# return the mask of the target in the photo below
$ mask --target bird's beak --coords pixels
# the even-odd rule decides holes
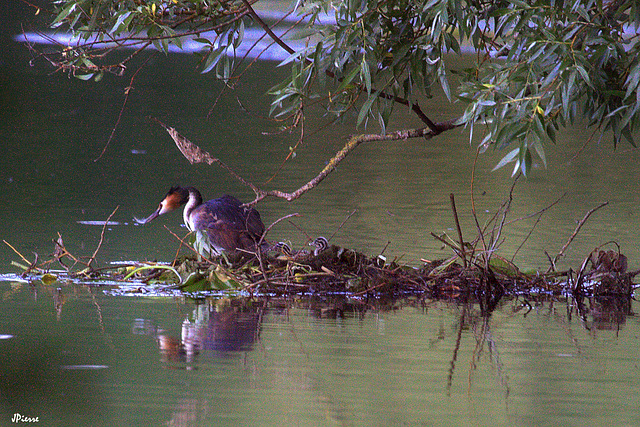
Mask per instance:
[[[160,208],[157,209],[157,210],[148,217],[143,219],[134,218],[134,219],[138,224],[143,225],[151,221],[160,215]]]

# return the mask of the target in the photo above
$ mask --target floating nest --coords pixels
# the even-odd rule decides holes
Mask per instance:
[[[37,259],[29,265],[14,263],[24,269],[23,277],[30,281],[40,281],[47,285],[66,281],[95,286],[107,285],[131,294],[188,295],[197,298],[215,294],[261,296],[311,295],[322,296],[339,295],[349,297],[399,298],[409,296],[465,302],[478,302],[485,313],[491,312],[503,296],[521,296],[528,298],[544,295],[562,295],[578,297],[599,297],[622,298],[629,303],[636,286],[632,280],[640,271],[627,272],[627,258],[618,251],[596,249],[586,256],[582,266],[576,271],[523,273],[513,263],[495,254],[487,260],[480,255],[470,256],[457,255],[447,260],[426,261],[419,267],[404,265],[395,260],[390,262],[383,256],[370,257],[358,251],[328,244],[322,250],[290,252],[272,251],[258,255],[250,253],[238,253],[205,260],[196,256],[184,256],[171,263],[148,262],[97,268],[92,266],[93,257],[86,263],[68,253],[59,236],[52,258],[39,264]],[[52,270],[58,262],[65,270]],[[26,263],[26,258],[14,249]],[[76,271],[77,266],[85,267]]]
[[[317,254],[304,251],[291,255],[268,253],[259,258],[254,255],[244,254],[220,257],[211,262],[189,257],[179,258],[172,266],[150,263],[138,266],[124,266],[108,272],[110,279],[148,284],[164,284],[174,289],[189,293],[197,292],[239,290],[254,294],[268,295],[307,294],[323,295],[338,294],[353,296],[399,297],[413,295],[437,299],[459,299],[483,301],[490,305],[506,295],[515,296],[578,294],[588,296],[630,296],[635,288],[632,280],[639,272],[626,272],[626,256],[608,251],[604,257],[596,249],[579,272],[523,273],[515,265],[495,255],[485,267],[468,261],[467,267],[457,258],[428,262],[417,268],[388,261],[382,256],[370,257],[360,252],[332,245]],[[608,262],[612,257],[621,261],[624,256],[624,265]]]

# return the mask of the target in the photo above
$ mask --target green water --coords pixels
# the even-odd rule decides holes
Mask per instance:
[[[546,302],[526,314],[519,301],[505,301],[485,324],[474,309],[436,302],[401,302],[391,311],[379,301],[269,301],[229,312],[222,301],[210,308],[180,299],[127,297],[110,287],[28,284],[6,276],[0,283],[3,309],[0,313],[0,387],[0,425],[9,425],[14,413],[40,418],[40,425],[361,425],[638,425],[639,368],[637,304],[614,322],[589,318],[584,321],[564,301]],[[196,59],[187,55],[154,56],[136,79],[112,142],[97,162],[120,112],[132,70],[122,79],[107,76],[101,83],[80,81],[53,71],[40,59],[30,68],[27,48],[11,40],[20,29],[13,20],[2,28],[0,132],[3,154],[0,158],[0,236],[31,260],[50,256],[58,231],[74,256],[90,257],[98,245],[102,228],[86,222],[103,221],[117,208],[97,257],[99,265],[118,260],[173,259],[179,244],[163,226],[181,235],[180,214],[167,215],[144,227],[134,225],[133,218],[149,215],[171,185],[195,185],[209,198],[229,193],[248,201],[254,194],[218,167],[188,165],[166,133],[148,117],[157,117],[261,187],[292,191],[314,176],[356,130],[348,122],[323,128],[327,119],[318,111],[308,110],[304,144],[271,182],[265,183],[278,169],[299,134],[277,133],[279,124],[264,119],[269,100],[262,96],[284,70],[259,61],[236,90],[226,92],[206,118],[224,85],[195,71]],[[373,255],[383,252],[412,264],[451,255],[430,233],[454,233],[448,194],[455,193],[466,239],[474,239],[475,228],[471,212],[471,172],[476,152],[463,128],[432,139],[361,145],[318,188],[292,203],[270,198],[257,205],[267,225],[292,212],[302,216],[276,225],[269,237],[302,246],[315,235],[333,236],[331,242]],[[610,202],[586,223],[558,266],[576,269],[595,247],[614,240],[628,257],[630,270],[639,268],[638,151],[624,145],[613,151],[610,136],[586,144],[591,132],[578,126],[562,132],[557,146],[547,146],[549,166],[539,165],[515,187],[509,221],[540,211],[566,193],[536,224],[536,217],[507,224],[499,253],[522,266],[547,269],[547,256],[558,253],[586,212],[603,202]],[[482,223],[509,197],[510,170],[490,171],[504,153],[491,151],[478,158],[474,181],[476,209]],[[447,120],[463,108],[437,98],[422,105],[434,120]],[[0,247],[0,273],[19,272],[11,263],[21,259],[4,243]],[[170,349],[179,343],[196,348],[183,354]],[[398,119],[390,129],[420,125]]]
[[[562,301],[540,303],[528,313],[521,301],[507,301],[485,322],[476,308],[431,301],[401,301],[390,307],[379,301],[323,301],[310,299],[257,301],[244,305],[222,300],[199,304],[182,300],[119,296],[99,288],[34,286],[0,283],[5,308],[0,316],[0,352],[3,358],[0,392],[2,426],[16,413],[40,418],[41,425],[158,425],[298,425],[302,426],[471,425],[521,426],[542,425],[638,425],[640,417],[636,401],[640,388],[637,354],[640,332],[637,317],[628,317],[622,325],[590,319],[584,322]]]

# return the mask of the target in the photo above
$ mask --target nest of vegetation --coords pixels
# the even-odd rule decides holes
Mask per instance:
[[[72,283],[93,286],[106,286],[118,294],[169,296],[180,295],[198,299],[216,295],[265,297],[310,296],[395,300],[408,297],[464,303],[478,303],[483,315],[489,315],[504,297],[521,297],[525,303],[552,296],[569,296],[585,307],[596,304],[598,312],[606,311],[602,307],[614,306],[614,313],[630,313],[632,296],[636,286],[632,281],[640,271],[627,272],[627,258],[619,252],[596,249],[586,257],[580,269],[575,272],[523,273],[512,263],[494,254],[490,259],[481,264],[482,256],[466,257],[455,256],[447,260],[426,262],[418,268],[388,261],[383,256],[369,257],[362,253],[332,245],[317,253],[307,251],[285,254],[273,251],[261,255],[241,253],[204,260],[196,255],[180,257],[172,263],[142,262],[98,268],[92,266],[93,256],[86,262],[68,253],[59,237],[53,257],[37,265],[37,259],[29,265],[13,262],[24,269],[23,276],[30,282],[40,282],[45,285]],[[53,270],[57,263],[65,270]]]
[[[54,242],[54,252],[48,260],[40,262],[37,255],[32,263],[10,244],[5,242],[22,259],[23,263],[14,262],[29,280],[52,284],[64,280],[83,284],[116,286],[128,292],[173,295],[177,293],[198,297],[219,293],[239,292],[245,295],[261,296],[305,295],[388,298],[415,296],[422,298],[454,300],[462,302],[479,302],[487,313],[505,296],[567,295],[577,297],[612,297],[630,301],[636,286],[632,281],[640,271],[627,271],[627,258],[616,243],[610,244],[616,250],[599,248],[586,255],[580,268],[563,272],[556,270],[556,263],[594,209],[587,213],[559,254],[554,258],[549,257],[550,267],[548,272],[525,273],[510,261],[499,256],[495,249],[505,221],[508,204],[503,207],[502,221],[494,220],[493,231],[481,228],[477,238],[470,242],[464,239],[459,224],[452,195],[452,205],[459,240],[433,235],[438,240],[452,249],[454,256],[446,260],[426,261],[419,267],[404,265],[381,256],[371,257],[357,251],[326,243],[313,252],[309,251],[272,250],[259,254],[243,252],[206,259],[196,255],[179,257],[171,263],[144,262],[98,268],[93,265],[103,240],[107,219],[96,250],[88,260],[74,256],[65,247],[60,234]],[[64,270],[53,270],[59,264]]]
[[[254,255],[240,254],[219,257],[213,260],[199,260],[194,256],[183,257],[175,261],[173,265],[150,263],[124,266],[92,273],[92,277],[148,285],[164,285],[188,294],[213,291],[243,291],[256,295],[283,295],[300,294],[327,295],[338,294],[356,297],[393,297],[418,296],[433,299],[460,299],[483,302],[491,306],[505,296],[520,296],[575,294],[590,296],[615,296],[630,297],[634,289],[633,279],[638,272],[626,272],[626,256],[612,251],[593,251],[579,272],[524,273],[507,260],[494,256],[485,267],[469,262],[465,267],[459,258],[428,262],[417,268],[387,261],[382,257],[369,257],[360,252],[333,245],[316,254],[306,252],[293,255],[268,253],[259,258]]]

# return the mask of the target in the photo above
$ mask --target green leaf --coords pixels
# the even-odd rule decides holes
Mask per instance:
[[[96,73],[91,73],[87,74],[76,74],[73,76],[81,80],[87,81],[91,79],[94,75]]]
[[[217,64],[222,56],[226,54],[227,46],[219,46],[208,53],[206,57],[205,63],[201,72],[202,74],[210,72]]]
[[[582,66],[578,65],[577,64],[576,68],[582,77],[585,82],[589,87],[593,88],[593,86],[591,82],[591,80],[586,70]]]
[[[75,9],[77,5],[76,2],[71,2],[66,6],[65,6],[62,10],[56,17],[52,23],[50,27],[54,28],[58,27]]]
[[[128,25],[124,23],[126,19],[127,21],[129,17],[132,17],[132,13],[129,11],[125,11],[121,13],[120,13],[117,18],[115,23],[109,32],[111,34],[122,32],[127,30]]]
[[[452,100],[450,89],[444,65],[445,64],[441,62],[439,67],[438,68],[438,73],[440,81],[441,86],[449,102],[453,101]]]
[[[361,73],[361,80],[365,81],[365,86],[368,94],[372,93],[371,92],[371,76],[369,67],[366,60],[365,61],[364,57],[361,66],[360,75]]]
[[[301,57],[306,57],[307,54],[309,50],[309,48],[305,49],[302,49],[298,51],[291,54],[286,58],[278,64],[278,67],[281,67],[289,63],[299,59]]]
[[[542,161],[546,169],[547,165],[546,156],[545,152],[544,147],[541,141],[535,141],[530,145],[532,145],[538,156]]]
[[[342,80],[340,85],[336,91],[338,93],[342,91],[350,84],[351,84],[355,77],[360,72],[360,68],[358,67],[353,67],[353,68]]]
[[[368,98],[363,104],[358,115],[356,126],[359,126],[368,115],[370,114],[373,102],[379,97],[379,92],[375,91],[370,94]]]
[[[517,159],[518,155],[520,151],[520,148],[516,148],[503,157],[499,162],[492,170],[493,171],[494,171],[501,168]]]

